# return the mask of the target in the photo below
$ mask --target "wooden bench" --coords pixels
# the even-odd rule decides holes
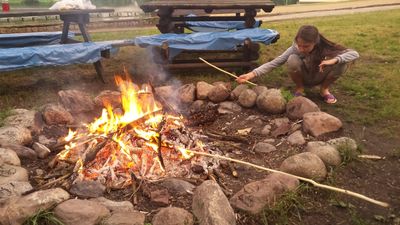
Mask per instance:
[[[259,52],[260,47],[258,43],[263,41],[256,40],[250,33],[246,38],[246,34],[241,33],[241,41],[236,40],[234,36],[241,32],[237,29],[248,29],[251,34],[251,28],[255,28],[260,26],[261,22],[255,20],[255,17],[260,10],[267,12],[271,12],[275,5],[271,0],[205,0],[201,1],[195,0],[175,0],[165,1],[157,0],[144,3],[140,5],[144,12],[156,12],[159,17],[159,23],[155,26],[164,34],[173,33],[187,35],[183,33],[188,32],[187,28],[198,33],[199,34],[206,31],[206,35],[212,36],[217,33],[212,31],[213,27],[208,24],[214,24],[215,31],[220,31],[237,30],[232,32],[226,33],[225,40],[218,40],[219,45],[213,45],[209,48],[194,48],[191,43],[177,47],[168,40],[163,43],[154,44],[154,53],[156,63],[167,69],[201,68],[208,67],[197,58],[199,57],[204,58],[218,66],[223,67],[240,67],[247,70],[257,65],[256,61],[259,57]],[[279,33],[268,42],[263,44],[269,44],[275,42],[279,37]],[[175,55],[176,48],[181,48],[180,55]],[[211,43],[217,40],[215,39],[206,40]],[[199,44],[203,41],[199,39]],[[230,39],[234,39],[232,43]]]
[[[98,45],[91,43],[91,39],[86,29],[86,26],[89,22],[90,18],[89,13],[97,13],[114,12],[113,9],[89,9],[87,10],[15,10],[8,12],[0,12],[0,18],[36,16],[59,15],[61,20],[63,21],[63,26],[59,44],[55,45],[36,45],[32,46],[26,45],[21,48],[3,48],[1,51],[0,70],[6,70],[22,68],[28,68],[34,66],[72,64],[77,63],[92,62],[100,79],[104,82],[103,71],[99,56],[101,57],[103,51],[109,51],[112,45],[103,50],[106,45]],[[80,46],[76,41],[68,37],[70,25],[74,23],[78,25],[82,36],[85,42],[90,44],[81,43]],[[71,51],[71,60],[62,60],[63,54],[61,50],[68,50],[73,47],[77,52],[75,56]],[[82,51],[89,48],[91,49],[92,58],[97,60],[97,61],[84,57]],[[75,43],[75,46],[69,46],[70,43]],[[63,62],[56,62],[57,58]],[[19,59],[27,60],[25,63]],[[13,65],[8,65],[12,61]],[[68,44],[65,47],[64,44]],[[9,61],[7,58],[9,56]]]
[[[132,40],[113,40],[115,41],[91,42],[83,42],[68,44],[62,44],[44,45],[21,47],[2,48],[0,51],[0,71],[9,71],[19,69],[43,66],[55,66],[75,64],[85,64],[98,62],[102,57],[109,58],[111,54],[112,49],[118,47],[130,45],[134,44]]]
[[[218,66],[226,68],[241,68],[248,70],[256,66],[259,56],[260,42],[267,45],[276,42],[279,38],[279,33],[273,30],[267,29],[254,28],[252,29],[245,29],[236,31],[210,32],[200,32],[188,34],[162,34],[150,36],[137,37],[135,40],[136,45],[142,47],[152,47],[153,56],[155,62],[164,68],[169,70],[176,69],[184,69],[203,68],[208,66],[200,61],[199,56]]]

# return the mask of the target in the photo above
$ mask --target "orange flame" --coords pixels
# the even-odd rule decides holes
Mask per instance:
[[[78,172],[88,179],[105,179],[105,182],[114,182],[118,183],[123,178],[122,184],[129,183],[132,171],[141,176],[151,173],[161,175],[165,173],[159,154],[165,154],[176,160],[184,160],[192,158],[195,155],[183,146],[178,146],[171,142],[163,142],[159,143],[161,136],[159,125],[163,121],[168,131],[184,127],[182,116],[175,116],[160,113],[161,109],[161,105],[156,101],[148,85],[141,89],[135,84],[128,79],[125,80],[118,76],[114,79],[121,90],[121,103],[123,114],[119,113],[110,105],[105,103],[106,107],[102,111],[101,116],[91,123],[87,125],[87,134],[80,134],[70,130],[64,141],[68,141],[85,139],[77,143],[71,141],[59,155],[59,159],[68,159],[73,154],[80,154],[77,163]],[[88,157],[93,149],[96,149],[98,144],[104,142],[104,140],[110,140],[97,152],[95,152],[95,159],[89,162],[81,158]],[[77,146],[86,145],[86,150],[77,150]]]

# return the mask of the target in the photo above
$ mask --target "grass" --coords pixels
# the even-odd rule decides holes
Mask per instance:
[[[4,119],[11,115],[11,110],[10,108],[6,108],[1,110],[0,111],[0,127],[4,125],[3,124]]]
[[[45,210],[41,210],[34,215],[27,219],[23,224],[24,225],[65,225],[55,217],[53,213]]]
[[[361,152],[360,149],[358,149],[355,151],[348,145],[339,145],[337,149],[339,152],[342,159],[342,165],[345,165],[352,161],[357,160],[358,160],[358,157],[357,157],[360,153]]]
[[[290,46],[299,26],[306,24],[314,24],[329,39],[350,48],[354,48],[360,53],[361,57],[350,69],[333,87],[333,92],[339,99],[338,103],[333,106],[321,105],[322,110],[328,109],[341,115],[346,121],[367,126],[379,123],[386,128],[381,131],[387,134],[396,135],[400,116],[400,75],[400,31],[397,26],[400,22],[400,10],[391,10],[389,11],[373,12],[338,16],[301,19],[264,23],[262,27],[274,29],[280,32],[281,38],[277,43],[269,46],[262,46],[259,63],[267,62],[280,54]],[[16,106],[8,100],[15,92],[8,91],[8,86],[18,85],[25,82],[37,82],[42,79],[50,79],[53,84],[64,85],[60,80],[63,74],[67,73],[72,69],[91,69],[91,65],[80,66],[76,65],[65,67],[30,69],[10,72],[0,78],[1,89],[0,104],[2,109]],[[143,49],[135,47],[122,48],[118,55],[104,63],[107,70],[121,70],[122,65],[134,68],[140,66],[154,67]],[[215,81],[234,81],[229,77],[210,69],[204,70],[174,73],[176,79],[183,83],[194,82],[203,80],[211,83]],[[123,31],[91,33],[94,41],[132,38],[136,36],[156,34],[159,32],[154,28],[132,28],[132,30]],[[286,68],[283,66],[258,79],[258,82],[270,87],[280,88],[284,90],[293,90],[293,83],[286,74]],[[77,77],[74,73],[62,82],[72,82],[87,78],[86,73]],[[310,98],[320,99],[316,90],[311,92]],[[169,74],[165,74],[165,82],[173,82]],[[26,90],[26,94],[20,98],[28,98],[33,91]],[[49,73],[56,73],[56,76],[49,76]],[[30,108],[33,103],[26,101]],[[140,69],[133,72],[140,73]],[[149,75],[144,72],[145,77]],[[35,72],[35,76],[30,75]],[[311,91],[307,90],[307,95]],[[393,121],[395,125],[390,125]]]
[[[276,22],[264,23],[263,27],[274,29],[280,32],[281,37],[278,42],[270,46],[263,46],[261,52],[259,63],[267,62],[280,54],[290,46],[299,26],[306,24],[314,24],[328,38],[347,47],[355,49],[360,53],[361,57],[333,87],[333,91],[339,99],[338,103],[331,109],[344,115],[347,121],[355,122],[364,125],[372,125],[380,121],[398,121],[400,117],[400,78],[397,74],[400,74],[400,30],[396,28],[400,22],[400,10],[386,11],[328,17],[300,19]],[[271,87],[278,87],[290,90],[294,85],[286,74],[286,67],[280,67],[259,79],[259,82]],[[192,76],[182,75],[177,78],[196,81],[202,79],[212,82],[209,78],[230,80],[222,75],[215,76],[213,71],[200,75]],[[145,30],[144,34],[152,34],[151,30]],[[114,33],[114,39],[122,33]],[[393,127],[387,132],[392,132],[397,127]]]
[[[260,62],[268,61],[285,50],[291,43],[299,26],[306,24],[312,24],[318,27],[320,31],[329,39],[350,48],[356,49],[360,53],[361,57],[337,83],[334,87],[333,92],[338,93],[339,101],[333,109],[344,114],[349,121],[355,121],[365,125],[372,125],[379,121],[396,120],[400,119],[400,78],[398,75],[400,72],[400,30],[396,28],[400,21],[400,10],[387,11],[329,17],[301,19],[279,22],[274,22],[263,25],[279,31],[281,35],[280,40],[272,46],[267,46],[262,49],[263,54],[261,58]],[[263,77],[262,82],[268,85],[274,86],[287,83],[292,85],[286,74],[285,68],[280,68]],[[346,99],[346,101],[340,101],[342,99]]]
[[[300,216],[300,212],[304,210],[304,198],[301,197],[300,193],[309,187],[305,184],[301,184],[295,191],[291,191],[284,193],[272,207],[268,207],[264,209],[261,216],[262,216],[261,220],[264,225],[282,225],[291,224],[290,221],[294,214],[298,220],[301,220]]]

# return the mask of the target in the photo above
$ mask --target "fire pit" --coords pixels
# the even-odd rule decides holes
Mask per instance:
[[[344,137],[327,140],[327,136],[321,136],[329,133],[337,136],[342,125],[339,119],[321,111],[315,103],[304,97],[295,98],[287,102],[279,90],[258,86],[251,89],[241,84],[233,90],[225,83],[210,84],[203,82],[176,87],[162,86],[154,89],[149,83],[140,87],[129,80],[117,77],[116,81],[121,92],[108,91],[105,96],[101,93],[94,99],[103,99],[104,108],[97,110],[91,97],[86,93],[75,90],[59,91],[60,103],[44,107],[39,118],[44,118],[45,124],[41,127],[36,126],[37,113],[26,110],[16,110],[14,115],[5,120],[6,125],[0,128],[0,145],[8,155],[4,164],[0,164],[0,182],[2,193],[11,193],[5,197],[18,196],[18,202],[10,201],[4,204],[0,211],[0,223],[20,223],[40,209],[52,210],[61,221],[76,220],[88,220],[89,211],[82,209],[90,204],[94,208],[90,217],[94,224],[104,217],[113,220],[122,216],[129,221],[133,218],[141,218],[140,224],[144,223],[145,217],[154,224],[163,224],[167,218],[182,219],[182,224],[193,224],[193,215],[200,221],[216,220],[216,224],[234,224],[237,220],[245,224],[251,224],[252,217],[234,213],[233,207],[251,214],[257,214],[275,202],[283,193],[297,189],[300,179],[316,186],[352,195],[383,206],[388,205],[353,192],[318,184],[309,178],[321,181],[327,177],[326,166],[335,167],[342,162],[338,149],[343,145],[355,152],[358,146],[353,139]],[[186,108],[188,115],[182,116],[168,98],[174,95]],[[82,112],[91,114],[85,125],[78,125]],[[121,213],[113,208],[120,204],[134,213],[130,214]],[[21,122],[20,115],[24,114],[31,118],[26,122]],[[164,215],[168,213],[184,213],[182,217]],[[16,209],[16,213],[6,216],[1,213]],[[275,172],[270,175],[260,171]],[[18,158],[22,159],[23,168]]]
[[[194,174],[191,169],[193,165],[200,166],[207,172],[207,167],[218,167],[216,159],[213,163],[200,156],[194,156],[188,149],[195,151],[206,152],[212,151],[200,140],[206,136],[185,127],[184,118],[176,112],[164,110],[162,105],[154,94],[150,85],[144,85],[140,88],[129,80],[124,80],[120,77],[116,77],[116,81],[121,91],[121,108],[113,108],[109,103],[105,102],[106,107],[102,111],[101,116],[83,127],[74,131],[70,130],[68,134],[64,139],[65,148],[56,156],[55,160],[74,164],[73,177],[77,180],[91,180],[98,181],[110,188],[122,188],[132,184],[132,179],[156,180],[166,177],[189,177]]]

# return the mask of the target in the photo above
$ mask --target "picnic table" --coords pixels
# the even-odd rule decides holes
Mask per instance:
[[[71,10],[50,10],[46,9],[34,10],[31,9],[27,10],[15,10],[7,12],[0,12],[0,18],[21,17],[41,16],[58,15],[63,22],[62,35],[61,33],[60,44],[78,43],[76,42],[78,41],[68,38],[70,24],[75,23],[79,26],[80,31],[83,38],[84,42],[91,42],[90,36],[85,26],[90,22],[90,13],[109,13],[114,12],[114,9],[100,8],[98,9],[93,9]],[[104,81],[102,73],[102,66],[99,60],[93,63],[97,73],[100,78]]]
[[[183,33],[186,21],[245,21],[246,27],[250,28],[254,26],[256,16],[258,11],[262,10],[265,12],[271,12],[275,5],[272,1],[266,0],[185,0],[174,0],[164,1],[161,0],[157,1],[151,1],[140,5],[140,7],[144,12],[149,13],[157,11],[157,15],[160,17],[157,26],[161,33]],[[195,16],[185,16],[191,13],[195,13]]]

